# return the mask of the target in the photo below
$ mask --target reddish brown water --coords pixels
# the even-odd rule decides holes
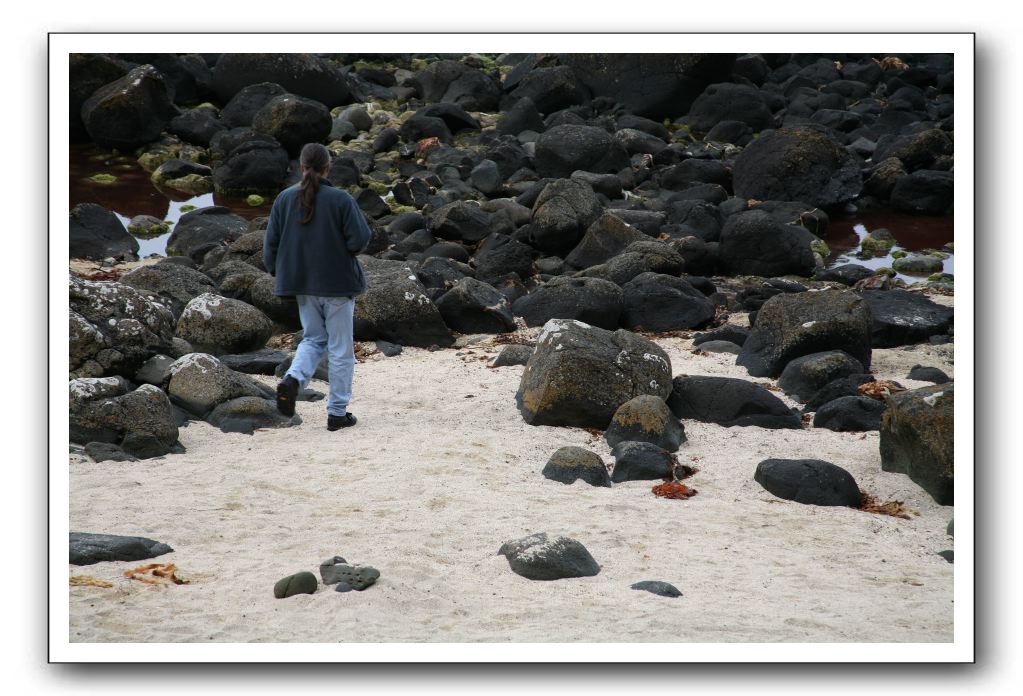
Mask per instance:
[[[833,217],[829,222],[826,241],[832,251],[826,262],[828,267],[850,263],[874,269],[891,266],[894,260],[891,254],[868,259],[859,259],[852,255],[857,250],[862,239],[869,233],[882,228],[889,229],[897,243],[892,250],[917,251],[928,249],[941,249],[945,244],[954,242],[953,216],[916,216],[889,210],[882,210],[858,214],[848,217]],[[954,253],[943,261],[943,272],[954,276]],[[896,275],[907,283],[922,282],[926,277],[901,274]]]

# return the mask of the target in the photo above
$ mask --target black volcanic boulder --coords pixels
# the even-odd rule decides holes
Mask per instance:
[[[646,442],[671,452],[677,451],[686,438],[684,427],[673,414],[662,398],[650,395],[641,395],[622,404],[615,412],[604,436],[609,446],[613,448],[624,441]]]
[[[215,109],[205,106],[188,110],[172,119],[167,126],[167,131],[187,142],[196,144],[208,149],[212,138],[219,132],[227,129],[217,116]]]
[[[579,269],[583,269],[606,262],[636,241],[650,240],[648,236],[628,224],[613,212],[603,212],[587,229],[583,237],[575,247],[564,259],[567,264]]]
[[[673,380],[671,394],[666,402],[676,417],[719,424],[726,427],[741,426],[754,426],[773,429],[790,428],[794,429],[801,428],[801,418],[764,387],[742,379],[712,376],[679,376]]]
[[[583,85],[595,96],[606,96],[623,105],[630,113],[658,120],[684,115],[697,97],[709,84],[729,80],[736,55],[725,53],[693,54],[679,53],[666,54],[606,53],[590,54],[575,53],[559,55],[561,62],[570,67]]]
[[[206,421],[226,433],[234,433],[253,434],[256,429],[290,427],[296,424],[292,417],[284,416],[278,411],[275,401],[266,398],[254,396],[242,396],[219,404],[206,416]]]
[[[879,163],[891,157],[897,158],[909,173],[921,169],[931,169],[941,158],[953,155],[953,142],[945,132],[936,128],[916,132],[882,137],[877,141],[877,146],[872,155],[872,161]]]
[[[272,322],[258,309],[244,302],[210,293],[204,293],[188,302],[178,318],[176,335],[185,340],[196,350],[214,355],[240,353],[263,348],[273,332]]]
[[[457,240],[473,243],[481,241],[490,234],[491,220],[491,214],[481,209],[478,205],[465,201],[457,201],[443,205],[430,214],[427,220],[427,229],[438,238],[450,240]]]
[[[596,173],[615,173],[629,166],[629,155],[608,132],[599,128],[583,125],[561,125],[552,127],[543,133],[536,142],[535,167],[538,174],[542,177],[564,178],[579,170]]]
[[[510,92],[510,96],[516,100],[526,98],[530,99],[541,114],[547,115],[559,110],[582,104],[586,99],[586,93],[580,86],[572,70],[564,66],[549,67],[533,69],[523,75]]]
[[[522,132],[528,130],[540,133],[545,130],[545,125],[542,117],[536,107],[535,103],[529,97],[522,97],[509,108],[503,111],[496,125],[497,132],[503,135],[517,135]]]
[[[715,315],[715,308],[712,302],[685,279],[663,274],[643,272],[622,286],[624,306],[621,322],[624,327],[635,330],[640,327],[647,331],[668,331],[705,326]]]
[[[764,487],[767,491],[780,498],[800,503],[825,506],[837,506],[858,507],[861,503],[861,494],[854,478],[845,469],[825,461],[813,459],[768,459],[760,462],[757,466],[754,479]]]
[[[621,288],[612,282],[594,278],[575,278],[560,276],[554,278],[514,302],[512,306],[513,315],[522,317],[528,326],[542,326],[552,319],[573,319],[611,331],[618,327],[624,304],[624,296]]]
[[[462,334],[485,333],[503,333],[516,330],[511,308],[506,298],[490,285],[470,277],[465,277],[456,282],[435,304],[448,326]]]
[[[941,505],[952,505],[954,501],[954,382],[914,390],[894,393],[886,397],[887,408],[883,415],[880,436],[881,467],[884,471],[904,473],[925,490]]]
[[[611,332],[575,321],[554,319],[548,322],[538,338],[536,348],[524,370],[516,397],[518,407],[527,423],[534,425],[559,425],[605,429],[620,406],[636,396],[648,394],[664,399],[671,392],[671,364],[665,352],[653,342],[625,330]]]
[[[720,262],[729,273],[762,276],[767,277],[790,274],[809,276],[814,272],[815,262],[811,245],[815,237],[802,226],[781,223],[764,211],[752,210],[730,216],[721,233],[719,248]]]
[[[92,140],[102,147],[128,151],[157,139],[167,124],[178,112],[172,101],[171,90],[163,74],[151,65],[143,65],[133,69],[124,76],[96,90],[82,105],[81,116],[86,130]]]
[[[69,532],[69,563],[73,565],[87,565],[109,561],[136,561],[157,557],[173,551],[167,544],[143,537]]]
[[[747,124],[755,133],[772,126],[774,121],[773,115],[764,97],[758,89],[750,86],[725,82],[709,85],[693,103],[687,116],[687,123],[696,134],[706,134],[722,121],[737,121]]]
[[[249,222],[229,209],[223,206],[209,206],[187,212],[180,217],[167,241],[167,255],[188,256],[199,263],[209,249],[236,240],[248,231]]]
[[[116,215],[112,212],[95,203],[78,203],[69,213],[70,242],[69,249],[70,258],[85,258],[95,260],[102,260],[109,257],[135,259],[139,248],[137,240],[130,234]]]
[[[272,137],[279,142],[292,157],[297,156],[304,145],[311,142],[323,142],[331,132],[332,120],[328,108],[320,102],[293,94],[285,94],[273,98],[254,115],[252,125],[254,130]]]
[[[840,265],[815,274],[814,279],[817,280],[831,282],[838,282],[848,286],[853,286],[858,282],[873,275],[873,271],[869,268],[856,264],[849,263]]]
[[[201,294],[215,291],[216,286],[213,280],[199,271],[180,264],[164,262],[151,265],[141,266],[121,276],[120,282],[144,292],[152,293],[159,296],[176,318],[180,315],[187,303]]]
[[[532,207],[530,230],[530,242],[537,248],[548,253],[561,254],[566,253],[574,247],[592,223],[596,221],[602,212],[601,206],[591,187],[587,184],[573,179],[558,179],[547,184],[536,199]]]
[[[470,70],[465,72],[450,83],[442,98],[443,103],[452,103],[468,111],[494,112],[499,110],[501,91],[498,81],[480,70]]]
[[[649,442],[624,440],[616,444],[612,449],[612,457],[616,460],[611,476],[612,482],[616,483],[638,480],[658,480],[673,477],[675,459],[669,451]]]
[[[545,478],[566,484],[570,484],[577,480],[581,480],[593,486],[602,487],[611,487],[610,477],[601,457],[595,453],[580,447],[567,446],[560,448],[553,454],[545,465],[541,473]]]
[[[859,396],[859,385],[875,381],[873,376],[869,374],[855,374],[833,380],[816,391],[806,402],[803,408],[803,413],[814,412],[829,402],[842,397],[851,396]]]
[[[94,377],[116,374],[133,375],[145,361],[155,354],[171,352],[174,330],[174,316],[164,305],[149,300],[145,294],[122,283],[107,281],[90,281],[69,275],[69,357],[70,377]]]
[[[256,113],[272,99],[288,92],[279,84],[268,82],[264,82],[246,86],[236,93],[225,105],[220,114],[220,120],[227,128],[250,127]]]
[[[767,300],[758,312],[756,322],[735,364],[746,367],[750,375],[761,377],[777,377],[791,360],[808,354],[831,350],[844,350],[868,370],[871,362],[871,312],[865,301],[850,290],[827,289],[815,292],[806,292],[776,295]]]
[[[951,381],[946,373],[940,369],[935,367],[930,367],[919,365],[915,365],[910,371],[906,378],[921,381],[928,381],[937,384],[943,384]]]
[[[550,537],[545,533],[539,533],[520,539],[507,542],[500,547],[498,554],[506,557],[513,572],[528,579],[535,580],[554,580],[558,579],[593,576],[599,573],[600,567],[582,544],[571,538],[560,536]]]
[[[384,260],[366,256],[359,256],[367,276],[368,290],[356,299],[354,330],[356,339],[364,341],[380,339],[403,346],[428,347],[435,345],[445,347],[451,345],[454,339],[439,310],[426,294],[426,289],[405,262]]]
[[[805,355],[795,359],[787,364],[778,379],[778,386],[787,394],[797,401],[805,403],[823,387],[834,380],[853,375],[864,373],[864,368],[860,362],[843,351],[835,350]]]
[[[813,421],[814,427],[827,429],[839,432],[858,432],[879,430],[882,423],[882,415],[885,409],[884,403],[875,399],[863,396],[843,396],[825,403],[817,411]]]
[[[487,282],[495,281],[511,273],[515,273],[523,280],[533,275],[533,258],[534,252],[532,248],[521,242],[504,235],[492,233],[473,257],[476,273],[476,277]]]
[[[898,210],[918,215],[929,215],[933,216],[945,214],[951,209],[954,190],[954,176],[952,172],[944,171],[920,170],[906,176],[898,178],[891,193],[891,205]]]
[[[69,436],[71,441],[80,443],[103,442],[119,444],[131,433],[136,437],[145,434],[157,439],[161,448],[151,456],[165,455],[177,441],[178,431],[168,395],[158,387],[146,384],[132,391],[126,389],[126,381],[118,377],[73,379],[69,381]]]
[[[930,336],[947,334],[954,320],[954,309],[936,303],[921,294],[899,289],[890,290],[865,290],[860,293],[870,310],[872,325],[872,347],[891,347],[916,343],[926,342]]]
[[[463,108],[456,104],[448,102],[442,102],[425,106],[417,111],[415,115],[442,119],[452,135],[463,130],[480,130],[481,126],[478,120],[472,116]]]
[[[458,61],[450,60],[440,60],[431,62],[413,75],[409,82],[418,92],[420,97],[427,102],[434,102],[441,101],[451,84],[457,79],[472,69]]]
[[[611,258],[608,262],[580,271],[577,276],[603,279],[622,286],[642,274],[647,272],[672,276],[680,275],[684,267],[684,259],[672,246],[657,240],[648,239],[632,243],[621,253]]]
[[[694,347],[698,346],[710,341],[715,341],[730,342],[741,347],[745,342],[749,335],[749,329],[731,324],[727,324],[706,332],[694,334],[693,343]]]
[[[854,199],[862,190],[862,179],[857,158],[822,132],[810,127],[796,127],[775,130],[749,144],[736,159],[733,168],[733,185],[736,196],[746,199],[796,201],[827,209]]]
[[[229,102],[238,92],[251,85],[268,82],[278,84],[290,93],[318,101],[330,108],[351,103],[353,99],[347,78],[341,71],[325,59],[314,54],[302,53],[224,53],[213,68],[213,87],[223,103]]]
[[[91,53],[70,53],[69,58],[69,126],[71,143],[88,141],[88,134],[85,129],[81,114],[82,105],[95,91],[123,76],[130,69],[124,62],[110,55]]]

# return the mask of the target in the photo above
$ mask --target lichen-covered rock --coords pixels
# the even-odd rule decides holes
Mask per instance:
[[[190,343],[197,352],[204,352],[216,355],[252,351],[264,347],[273,330],[272,322],[258,309],[244,302],[219,296],[212,293],[205,293],[189,301],[177,321],[177,335]]]
[[[532,580],[554,580],[558,579],[593,576],[599,573],[600,567],[585,547],[577,540],[562,536],[548,537],[547,533],[538,533],[516,540],[504,543],[497,553],[506,557],[513,572]]]
[[[235,372],[221,363],[216,357],[203,353],[192,353],[179,358],[170,368],[170,378],[167,390],[174,402],[202,419],[218,404],[240,397],[247,396],[273,398],[273,391],[261,385],[245,375]]]
[[[611,481],[607,470],[601,457],[595,453],[580,447],[572,446],[567,446],[558,449],[550,458],[542,470],[542,475],[548,479],[567,484],[580,480],[597,487],[611,487]]]
[[[758,464],[754,477],[766,490],[780,498],[800,503],[827,506],[839,506],[858,507],[861,502],[861,494],[854,478],[845,469],[825,461],[813,459],[766,459]]]
[[[167,353],[171,348],[174,330],[174,316],[164,305],[152,301],[137,290],[122,283],[107,281],[88,281],[69,274],[69,328],[71,377],[96,377],[114,374],[132,374],[151,356],[158,353]]]
[[[789,362],[804,355],[831,350],[844,350],[868,370],[871,362],[871,312],[862,298],[850,290],[827,289],[815,292],[803,292],[777,295],[767,300],[757,314],[757,320],[735,363],[746,367],[750,375],[777,377]]]
[[[162,446],[153,456],[165,455],[177,441],[178,430],[167,394],[155,386],[146,384],[129,393],[121,377],[104,378],[82,378],[69,381],[70,404],[69,409],[70,440],[78,443],[101,442],[122,443],[128,434],[149,434],[156,438]]]
[[[144,292],[158,295],[176,318],[180,316],[188,302],[202,294],[214,292],[216,288],[215,283],[207,276],[199,271],[179,264],[163,262],[139,267],[121,276],[120,282]]]
[[[954,501],[954,381],[944,384],[891,394],[886,399],[887,409],[883,415],[880,436],[881,467],[885,471],[904,473],[925,490],[941,505],[952,505]]]
[[[94,203],[80,203],[69,211],[69,258],[83,258],[95,260],[102,260],[110,257],[134,260],[139,250],[139,243],[126,229],[114,213]]]
[[[537,341],[536,348],[524,371],[516,397],[519,409],[527,423],[535,425],[560,425],[606,429],[618,407],[634,397],[647,394],[664,399],[671,393],[671,363],[665,352],[653,342],[625,330],[611,332],[576,321],[554,319],[546,323]]]
[[[361,341],[381,339],[404,346],[429,347],[433,345],[444,347],[453,344],[454,338],[436,306],[426,294],[426,289],[407,264],[399,261],[382,260],[366,256],[359,256],[367,277],[368,290],[356,299],[354,326],[355,338]]]
[[[801,419],[777,397],[760,385],[742,379],[711,376],[678,376],[672,381],[672,393],[666,402],[676,417],[714,423],[727,427],[740,426],[755,426],[774,429],[782,428],[801,429]]]
[[[151,65],[143,65],[135,68],[122,77],[96,90],[82,105],[81,114],[85,128],[92,140],[103,147],[128,151],[157,139],[167,123],[178,113],[172,101],[172,90],[163,74]]]
[[[617,409],[605,433],[605,439],[610,447],[614,447],[624,441],[634,441],[651,443],[662,449],[675,452],[686,439],[684,428],[665,403],[664,399],[649,395],[642,395],[629,400]]]
[[[854,199],[862,189],[860,165],[853,155],[823,132],[810,126],[778,129],[752,142],[736,159],[733,170],[734,193],[741,198],[763,200],[800,201],[817,207],[830,208]]]

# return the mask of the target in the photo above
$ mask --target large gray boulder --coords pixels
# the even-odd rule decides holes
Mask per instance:
[[[187,304],[193,299],[204,293],[214,292],[217,286],[209,277],[199,271],[177,263],[162,262],[156,264],[138,267],[120,277],[120,282],[143,292],[157,295],[171,311],[175,318],[179,317]]]
[[[262,385],[246,375],[233,371],[212,355],[201,353],[190,353],[176,360],[170,367],[170,378],[167,389],[171,399],[177,404],[189,412],[201,418],[205,417],[219,404],[241,397],[273,397],[273,390]]]
[[[822,388],[834,380],[855,375],[863,374],[865,370],[860,362],[840,349],[805,355],[790,361],[785,367],[778,379],[778,386],[787,394],[801,403],[806,403]]]
[[[854,199],[862,189],[861,165],[853,155],[823,132],[810,126],[778,129],[750,143],[736,159],[733,170],[733,186],[736,195],[742,198],[763,200],[799,201],[823,208],[831,208]]]
[[[156,439],[162,446],[161,454],[165,454],[177,442],[178,432],[170,401],[165,393],[156,386],[145,384],[129,392],[127,382],[120,377],[74,379],[69,381],[69,397],[70,441],[79,443],[102,442],[121,444],[128,435],[140,436],[146,435]]]
[[[362,341],[381,339],[404,346],[427,347],[434,345],[445,347],[453,344],[454,338],[437,307],[426,294],[426,289],[409,266],[402,262],[382,260],[366,256],[359,256],[367,276],[368,290],[356,299],[354,330],[356,339]]]
[[[882,417],[880,436],[881,468],[885,471],[904,473],[925,490],[941,505],[954,505],[954,381],[944,384],[891,394],[886,399],[887,408]]]
[[[121,283],[109,281],[88,281],[69,274],[69,357],[70,377],[95,377],[117,374],[133,374],[152,355],[170,352],[174,333],[174,317],[167,307],[151,300],[134,288]]]
[[[263,348],[273,331],[272,322],[258,309],[244,302],[210,293],[205,293],[193,299],[183,309],[177,323],[176,335],[189,342],[196,351],[210,353],[214,355],[246,352]]]
[[[626,330],[612,332],[572,320],[554,319],[546,323],[537,341],[536,348],[523,373],[516,398],[519,409],[527,423],[534,425],[558,425],[606,429],[619,406],[639,395],[653,395],[665,400],[671,391],[671,363],[665,352],[653,342]]]
[[[715,308],[712,302],[685,279],[664,274],[644,272],[623,285],[624,308],[621,325],[634,331],[641,328],[647,331],[667,331],[703,327],[715,317]]]
[[[871,360],[871,313],[863,299],[850,290],[827,289],[815,292],[786,293],[774,296],[767,300],[757,314],[757,321],[735,363],[744,366],[753,377],[777,377],[791,360],[808,354],[831,350],[843,350],[863,365],[864,369],[869,369]]]
[[[513,572],[532,580],[552,580],[568,578],[592,576],[598,574],[600,567],[582,544],[574,539],[562,536],[548,537],[547,533],[539,533],[521,539],[505,542],[497,553],[506,557]]]

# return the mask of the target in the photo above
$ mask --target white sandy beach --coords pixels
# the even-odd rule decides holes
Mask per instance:
[[[648,641],[944,642],[953,640],[953,567],[936,553],[953,545],[944,532],[954,509],[940,506],[904,475],[881,472],[877,433],[723,427],[689,421],[679,459],[699,469],[688,482],[699,494],[684,502],[653,496],[650,482],[629,482],[605,488],[555,483],[539,474],[550,455],[564,444],[589,447],[611,464],[610,449],[583,429],[528,426],[516,409],[514,396],[524,367],[488,368],[481,356],[493,357],[501,348],[486,340],[478,346],[433,352],[409,347],[396,359],[376,355],[357,365],[351,411],[360,418],[356,428],[327,432],[325,402],[299,402],[300,427],[230,435],[199,421],[179,431],[187,453],[156,460],[94,463],[76,454],[70,457],[70,529],[76,531],[146,536],[172,545],[174,552],[146,562],[173,563],[190,584],[158,588],[123,578],[121,572],[140,563],[116,562],[69,568],[69,575],[85,574],[113,582],[113,588],[71,586],[70,640],[127,642]],[[815,457],[843,466],[877,501],[900,500],[914,513],[909,520],[843,508],[808,506],[776,499],[752,479],[756,464],[767,457]],[[501,543],[540,531],[565,534],[582,542],[602,567],[595,577],[538,582],[515,575],[497,551]],[[381,579],[366,591],[341,594],[321,585],[315,594],[276,600],[271,589],[279,578],[305,569],[318,575],[318,564],[335,554],[380,569]],[[929,385],[904,378],[914,363],[938,367],[953,375],[952,344],[874,350],[873,372],[911,388]],[[749,377],[728,354],[695,355],[687,338],[657,339],[672,359],[673,374]],[[639,580],[663,580],[678,586],[684,597],[670,600],[628,587]],[[309,386],[326,393],[327,384],[313,381]]]

